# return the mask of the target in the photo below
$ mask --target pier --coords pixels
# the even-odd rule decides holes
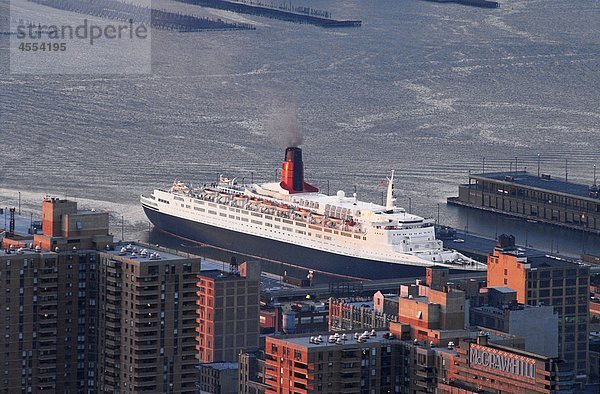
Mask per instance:
[[[34,3],[61,10],[119,21],[146,24],[154,28],[164,30],[171,30],[183,32],[188,32],[206,30],[251,30],[256,29],[252,25],[241,23],[230,23],[219,19],[215,20],[193,16],[153,9],[119,1],[107,0],[28,0]]]
[[[437,3],[453,3],[457,4],[470,6],[484,8],[499,8],[500,4],[494,1],[480,0],[425,0],[425,1]]]
[[[330,18],[330,13],[325,11],[315,10],[305,7],[299,7],[295,9],[286,8],[282,9],[277,8],[273,8],[263,4],[245,3],[222,0],[175,0],[181,2],[211,8],[225,10],[234,12],[259,16],[291,22],[298,23],[310,24],[326,28],[353,27],[360,27],[362,23],[360,20],[338,20]]]
[[[564,180],[555,178],[548,174],[533,175],[525,171],[506,172],[475,174],[469,175],[469,180],[467,184],[459,185],[459,197],[451,197],[447,199],[448,204],[463,206],[548,224],[590,233],[600,235],[600,192],[594,176],[594,182],[591,186],[569,182],[566,176]]]

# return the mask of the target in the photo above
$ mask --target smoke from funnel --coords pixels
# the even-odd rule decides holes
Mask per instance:
[[[304,138],[298,119],[297,109],[294,107],[287,107],[289,108],[278,109],[273,112],[270,117],[270,121],[268,123],[268,127],[270,134],[274,136],[277,141],[284,147],[298,147],[303,144]]]

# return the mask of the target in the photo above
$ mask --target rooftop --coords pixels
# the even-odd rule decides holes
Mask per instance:
[[[166,251],[162,248],[153,248],[148,245],[133,243],[122,243],[115,245],[114,250],[105,250],[103,252],[115,257],[115,258],[139,261],[141,263],[158,263],[168,261],[186,260],[194,258],[199,258],[198,256],[188,255],[180,255]]]
[[[473,178],[484,178],[499,181],[503,181],[527,187],[542,189],[554,192],[564,193],[579,197],[590,197],[590,192],[589,185],[579,184],[569,182],[548,176],[546,177],[539,177],[523,171],[514,171],[512,172],[502,172],[479,174],[474,174],[470,176]]]
[[[493,289],[501,293],[513,293],[516,291],[506,286],[489,286],[488,289]]]
[[[206,270],[201,270],[200,274],[198,275],[201,276],[217,280],[233,280],[246,279],[238,275],[218,269],[210,269]]]
[[[7,248],[3,248],[1,249],[0,250],[0,257],[9,256],[13,256],[16,258],[23,255],[30,256],[28,255],[33,255],[43,253],[45,254],[50,253],[55,253],[43,250],[40,252],[33,250],[35,249],[27,248],[17,248],[11,249]]]
[[[347,305],[351,305],[356,308],[361,307],[368,308],[372,308],[374,307],[374,303],[372,298],[366,297],[348,297],[344,298],[335,299],[336,302],[337,301]]]
[[[547,255],[527,255],[527,263],[533,268],[559,267],[570,268],[568,267],[574,268],[584,266],[586,265],[569,260],[553,256]]]
[[[320,334],[322,340],[320,343],[310,340],[319,336],[319,334],[308,336],[304,335],[300,336],[277,336],[273,338],[307,348],[325,348],[347,346],[361,346],[368,347],[369,344],[378,343],[398,343],[403,341],[398,338],[384,338],[384,334],[389,332],[386,330],[376,331],[376,336],[368,336],[366,341],[360,343],[355,337],[356,333],[352,332],[330,334],[328,333]],[[336,339],[338,338],[342,340],[342,343],[338,344],[335,342],[329,342],[330,335],[331,336]],[[343,335],[346,335],[346,340],[343,340]],[[357,333],[360,335],[364,333],[363,331]]]
[[[233,369],[237,370],[238,368],[238,363],[236,362],[219,362],[215,363],[205,363],[199,364],[199,367],[204,367],[219,370],[228,370]]]

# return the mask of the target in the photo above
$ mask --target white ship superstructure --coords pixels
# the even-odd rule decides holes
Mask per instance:
[[[436,265],[461,270],[485,270],[485,265],[474,261],[453,250],[444,249],[441,241],[435,238],[434,219],[426,219],[394,206],[393,189],[394,172],[388,180],[387,202],[385,206],[358,200],[355,194],[347,197],[342,190],[333,196],[323,194],[303,181],[303,165],[299,148],[288,148],[280,182],[244,185],[223,177],[217,183],[196,188],[178,181],[168,190],[156,189],[150,196],[141,196],[141,202],[146,210],[217,228],[314,250],[361,260],[422,267]],[[166,230],[177,234],[175,229]]]

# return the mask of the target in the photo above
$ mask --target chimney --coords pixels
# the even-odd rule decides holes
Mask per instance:
[[[488,334],[483,332],[480,332],[477,337],[477,341],[475,342],[479,345],[486,346],[488,345]]]
[[[317,188],[304,182],[304,171],[301,148],[297,147],[287,147],[285,155],[285,160],[282,165],[281,180],[280,186],[291,193],[310,192],[318,192]]]

